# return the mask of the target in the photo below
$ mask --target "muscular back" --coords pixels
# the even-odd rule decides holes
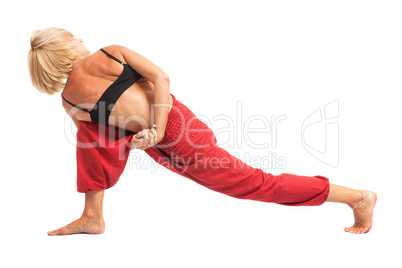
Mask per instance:
[[[95,104],[104,92],[119,76],[123,70],[123,66],[105,55],[100,50],[93,54],[75,63],[71,74],[66,83],[63,93],[64,97],[70,101],[89,110],[92,109]],[[134,132],[138,132],[142,129],[151,127],[154,122],[153,114],[154,94],[154,84],[145,78],[141,78],[124,92],[117,101],[109,119],[109,124],[117,126]],[[89,113],[80,110],[63,101],[63,106],[67,112],[78,126],[78,121],[91,121]],[[114,56],[125,63],[124,57],[114,45],[105,49]]]

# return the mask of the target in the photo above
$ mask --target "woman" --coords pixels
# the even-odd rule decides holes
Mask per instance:
[[[337,202],[347,204],[354,210],[355,224],[351,227],[343,229],[347,232],[361,234],[371,230],[373,212],[377,197],[374,192],[356,190],[330,184],[327,178],[320,176],[309,177],[286,174],[275,176],[249,166],[217,146],[215,137],[211,130],[170,93],[168,76],[157,66],[140,55],[124,47],[115,45],[103,48],[91,55],[81,40],[76,38],[68,31],[56,27],[34,32],[31,38],[31,49],[28,56],[32,83],[39,91],[52,95],[62,90],[62,104],[78,128],[77,137],[77,190],[85,194],[85,207],[81,218],[61,228],[47,233],[51,235],[61,235],[77,233],[99,234],[104,232],[105,226],[102,210],[104,190],[113,186],[118,180],[124,169],[130,150],[134,148],[143,150],[161,165],[206,187],[233,197],[294,206],[305,205],[320,205],[325,202]]]

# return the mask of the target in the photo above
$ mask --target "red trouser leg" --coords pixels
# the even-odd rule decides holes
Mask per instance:
[[[77,191],[83,193],[95,190],[102,190],[110,188],[117,183],[126,165],[129,156],[130,150],[129,144],[133,134],[129,134],[125,133],[120,129],[89,122],[81,121],[77,133],[77,145],[76,149],[77,167]]]
[[[216,138],[212,131],[206,124],[199,120],[189,108],[180,102],[172,95],[174,102],[171,112],[170,110],[164,139],[157,145],[144,151],[157,162],[165,167],[210,189],[233,197],[289,205],[319,205],[326,201],[329,191],[329,182],[327,178],[320,176],[311,177],[286,174],[275,176],[264,172],[260,169],[253,168],[230,154],[225,150],[216,145]]]
[[[225,150],[216,146],[201,150],[193,150],[192,155],[188,155],[182,159],[171,157],[163,151],[155,147],[147,149],[145,152],[161,165],[212,190],[237,198],[254,200],[294,206],[304,205],[309,206],[319,205],[326,201],[329,191],[329,181],[326,177],[318,176],[311,177],[305,176],[299,176],[285,173],[280,175],[275,176],[264,172],[260,169],[253,168],[231,155]]]

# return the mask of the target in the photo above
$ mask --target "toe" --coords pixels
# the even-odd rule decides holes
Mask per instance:
[[[57,230],[52,230],[54,231],[49,231],[46,233],[50,236],[58,235],[57,234]]]
[[[56,230],[50,231],[49,230],[48,235],[51,236],[61,235],[63,234],[63,230],[62,229],[64,228],[61,228]]]

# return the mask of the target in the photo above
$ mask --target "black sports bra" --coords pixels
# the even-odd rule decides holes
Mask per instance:
[[[115,104],[121,95],[131,86],[137,81],[141,78],[141,75],[128,65],[111,55],[103,49],[99,49],[110,58],[116,61],[124,66],[123,70],[119,77],[110,85],[102,95],[95,105],[90,111],[87,109],[80,106],[74,104],[64,98],[62,93],[62,98],[68,103],[74,107],[89,113],[91,118],[92,122],[100,123],[105,125],[109,125],[108,123],[111,112]]]

